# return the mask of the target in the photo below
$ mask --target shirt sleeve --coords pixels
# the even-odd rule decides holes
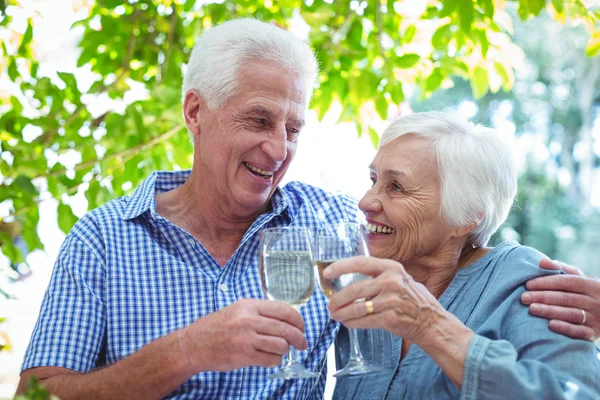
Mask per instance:
[[[495,295],[486,301],[489,305],[488,321],[494,321],[478,330],[470,342],[465,361],[461,392],[461,400],[476,399],[480,400],[517,398],[562,399],[597,399],[600,392],[600,353],[592,342],[582,340],[572,339],[549,330],[547,320],[531,315],[527,306],[522,305],[520,301],[521,294],[525,291],[525,283],[528,279],[541,274],[543,270],[536,268],[539,257],[532,253],[531,249],[521,247],[506,259],[495,280],[491,283],[495,288],[504,287],[504,289],[494,290]]]
[[[470,343],[466,358],[460,400],[475,399],[539,398],[550,399],[596,399],[600,389],[600,364],[595,362],[600,356],[592,344],[577,340],[572,340],[571,344],[559,350],[548,351],[547,355],[552,358],[545,361],[525,358],[518,353],[514,345],[505,340],[493,340],[476,334]],[[545,347],[543,339],[538,341],[532,340],[530,345]],[[587,352],[592,357],[580,357]]]
[[[67,236],[61,248],[41,307],[39,316],[26,352],[21,370],[43,366],[52,366],[66,368],[82,372],[87,372],[95,368],[101,354],[105,335],[106,321],[106,311],[104,298],[105,290],[105,267],[99,256],[79,238],[72,233]]]

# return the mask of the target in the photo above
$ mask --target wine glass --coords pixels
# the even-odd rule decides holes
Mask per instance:
[[[262,289],[268,299],[285,302],[298,310],[308,302],[314,291],[314,266],[311,249],[311,241],[309,232],[306,228],[294,227],[281,227],[279,228],[268,228],[261,231],[259,244],[260,270]],[[291,346],[290,347],[287,359],[279,371],[267,376],[267,379],[292,379],[318,377],[318,373],[308,370],[297,361],[295,349]]]
[[[362,255],[369,256],[362,226],[354,223],[339,223],[319,229],[315,241],[315,256],[319,283],[322,292],[328,299],[335,293],[356,282],[371,278],[359,273],[344,274],[335,279],[325,279],[322,274],[326,267],[335,261],[354,256]],[[356,329],[349,329],[350,349],[350,356],[346,365],[335,373],[334,377],[338,377],[372,374],[384,371],[384,368],[369,364],[363,357],[359,347]]]

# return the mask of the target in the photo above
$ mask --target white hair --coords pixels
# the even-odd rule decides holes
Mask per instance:
[[[198,37],[191,54],[183,80],[182,91],[183,100],[190,89],[196,89],[212,111],[218,109],[232,96],[238,92],[240,85],[237,72],[244,65],[254,59],[275,61],[287,72],[291,74],[296,73],[306,80],[307,88],[307,101],[310,97],[317,78],[318,65],[314,54],[308,45],[292,33],[271,24],[252,19],[238,19],[223,23],[208,30]]]
[[[430,139],[432,154],[436,157],[440,186],[440,211],[443,218],[453,226],[462,227],[475,223],[476,227],[470,232],[469,243],[478,246],[485,246],[492,235],[505,220],[514,201],[517,189],[517,170],[511,144],[495,130],[480,125],[476,126],[459,117],[444,112],[421,112],[397,118],[383,133],[380,143],[381,148],[402,135],[411,134]]]

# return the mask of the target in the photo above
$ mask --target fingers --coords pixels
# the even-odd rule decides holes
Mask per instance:
[[[280,356],[284,356],[289,350],[289,346],[288,342],[284,339],[280,337],[271,336],[263,335],[257,335],[255,339],[251,343],[255,350],[273,355]]]
[[[535,303],[580,309],[589,310],[593,308],[592,300],[589,296],[573,293],[569,293],[549,291],[536,291],[532,292],[525,292],[521,297],[521,301],[526,305]]]
[[[549,323],[549,327],[552,331],[574,338],[592,341],[596,340],[598,336],[595,331],[591,328],[585,325],[575,325],[567,322],[556,320],[551,320]]]
[[[259,314],[265,317],[279,320],[295,326],[303,332],[305,331],[304,321],[299,312],[289,305],[284,302],[264,300],[259,303],[258,308]]]
[[[323,276],[328,279],[333,279],[348,273],[360,273],[368,276],[375,277],[379,275],[390,268],[397,268],[404,271],[400,263],[394,261],[381,259],[374,257],[357,256],[333,262],[323,273]]]
[[[588,294],[589,287],[589,283],[594,281],[585,277],[574,275],[551,275],[549,276],[540,277],[529,280],[526,284],[527,289],[532,290],[551,290],[575,293],[583,293]]]
[[[264,351],[282,355],[285,355],[289,349],[289,344],[300,350],[305,350],[308,346],[307,341],[302,331],[295,326],[291,325],[288,323],[277,320],[264,318],[256,327],[256,332],[267,338],[277,339],[277,342],[273,342],[274,348],[272,349],[268,347],[260,347]]]
[[[379,292],[379,287],[374,281],[369,279],[369,280],[358,281],[345,288],[339,292],[335,293],[331,298],[328,305],[328,308],[331,313],[356,301],[356,300],[375,297]]]
[[[545,258],[539,261],[539,267],[544,269],[551,270],[561,270],[569,274],[581,276],[586,276],[578,267],[576,267],[569,265],[557,260],[552,260]]]
[[[357,301],[340,308],[330,311],[330,317],[335,320],[340,321],[345,323],[346,321],[365,317],[369,315],[364,301]],[[376,308],[375,302],[372,302],[373,306],[373,312],[370,314],[372,315],[378,312]]]
[[[576,325],[580,325],[583,321],[583,314],[580,309],[557,306],[551,306],[544,304],[533,303],[529,308],[531,314],[551,320],[561,320]],[[585,316],[589,319],[589,314]]]

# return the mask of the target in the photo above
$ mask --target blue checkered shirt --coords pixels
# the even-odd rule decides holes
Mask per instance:
[[[84,216],[69,233],[60,251],[23,364],[22,369],[43,366],[56,366],[84,372],[115,363],[152,341],[243,298],[263,298],[258,269],[258,232],[263,228],[281,226],[305,226],[314,231],[335,222],[360,220],[356,200],[346,195],[335,195],[305,184],[294,182],[276,190],[271,200],[271,211],[259,216],[246,233],[236,251],[223,269],[195,238],[156,213],[155,194],[171,190],[184,183],[190,171],[174,172],[155,172],[129,197],[118,198]],[[180,399],[206,398],[217,399],[293,399],[322,398],[326,379],[326,353],[337,333],[338,325],[329,319],[324,296],[317,289],[310,300],[301,310],[306,326],[308,349],[298,354],[307,369],[322,372],[319,378],[283,381],[265,379],[275,368],[250,367],[228,372],[207,372],[194,375],[167,398]]]

